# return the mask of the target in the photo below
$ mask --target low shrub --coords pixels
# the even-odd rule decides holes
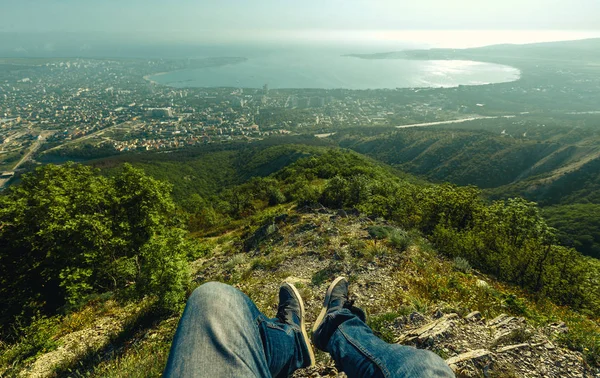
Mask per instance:
[[[453,261],[453,265],[454,269],[463,273],[467,274],[471,273],[472,269],[472,268],[468,260],[462,257],[455,257]]]

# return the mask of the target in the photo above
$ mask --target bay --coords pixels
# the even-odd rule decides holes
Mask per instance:
[[[148,79],[160,84],[178,88],[195,87],[222,87],[261,88],[266,84],[271,89],[297,88],[334,89],[339,88],[361,90],[367,89],[441,87],[455,87],[459,85],[479,85],[514,81],[519,79],[520,71],[516,68],[502,65],[469,61],[424,61],[393,59],[370,60],[340,55],[335,53],[328,54],[320,50],[314,52],[303,50],[301,51],[275,51],[262,55],[251,56],[244,62],[230,65],[177,71],[151,76]]]

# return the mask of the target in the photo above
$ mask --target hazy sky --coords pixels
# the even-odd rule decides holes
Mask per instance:
[[[260,31],[321,29],[334,30],[379,29],[514,29],[595,30],[600,29],[600,0],[360,0],[112,0],[0,0],[0,31],[78,31],[147,32],[151,31],[205,35],[207,30],[219,31],[226,34],[235,34],[240,30]]]

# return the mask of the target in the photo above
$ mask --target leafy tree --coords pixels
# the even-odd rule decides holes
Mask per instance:
[[[600,259],[600,204],[574,204],[570,205],[555,206],[543,209],[543,214],[549,224],[558,229],[558,237],[561,244],[568,247],[573,247],[584,254]]]
[[[334,208],[340,208],[349,203],[350,195],[349,190],[349,186],[348,181],[344,178],[340,176],[334,176],[328,183],[321,197],[321,202],[326,206]]]
[[[182,236],[177,219],[173,215],[174,205],[169,195],[169,186],[147,176],[141,171],[125,165],[121,173],[111,178],[100,176],[98,171],[89,167],[70,163],[63,166],[47,165],[24,177],[21,184],[10,188],[0,199],[0,324],[4,325],[19,314],[29,316],[39,311],[49,315],[65,304],[73,304],[96,292],[114,291],[128,295],[164,295],[171,306],[184,291],[185,274],[180,262],[184,255],[182,248]]]
[[[219,214],[215,208],[219,204],[211,203],[197,194],[193,194],[189,199],[184,202],[183,207],[186,210],[188,229],[192,232],[211,227],[221,223],[227,218],[223,215]]]
[[[139,256],[140,268],[136,279],[137,285],[135,286],[138,296],[143,296],[149,293],[158,297],[159,306],[164,309],[174,309],[186,299],[186,291],[190,282],[189,270],[186,257],[191,248],[185,238],[185,231],[178,229],[170,229],[162,234],[153,236],[140,250]]]

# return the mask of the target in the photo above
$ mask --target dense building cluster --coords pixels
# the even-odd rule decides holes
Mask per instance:
[[[269,136],[299,132],[327,132],[334,128],[388,123],[400,114],[405,114],[409,123],[412,115],[419,115],[417,120],[443,110],[437,105],[399,102],[380,94],[374,95],[368,91],[330,90],[269,90],[268,85],[259,89],[221,88],[173,88],[159,85],[151,80],[151,74],[181,67],[180,62],[166,61],[67,59],[47,59],[16,64],[0,65],[0,172],[15,170],[37,150],[55,150],[65,147],[75,148],[84,144],[95,146],[112,146],[116,151],[147,150],[170,148],[243,139],[254,140]],[[222,62],[213,59],[209,63],[216,66]]]

